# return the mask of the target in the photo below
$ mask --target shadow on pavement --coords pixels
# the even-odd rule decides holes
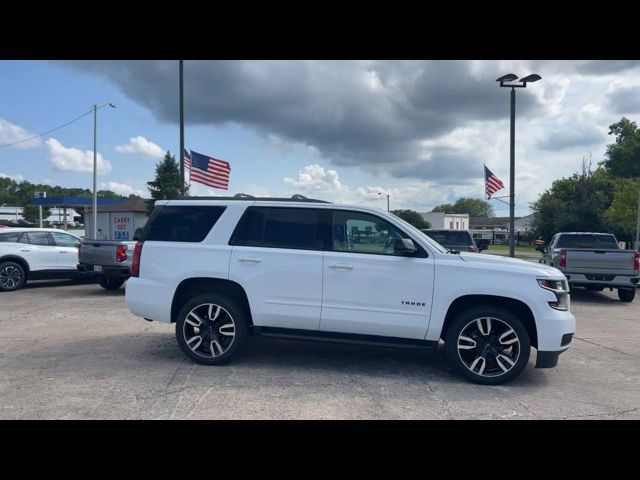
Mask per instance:
[[[616,291],[610,293],[608,289],[601,292],[595,291],[591,291],[581,288],[576,288],[571,290],[571,303],[602,305],[612,305],[627,306],[630,304],[619,301]]]

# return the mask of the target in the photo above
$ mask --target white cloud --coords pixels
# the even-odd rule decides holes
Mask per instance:
[[[130,185],[126,183],[112,181],[101,183],[101,189],[109,190],[115,193],[120,195],[127,196],[134,194],[140,196],[145,196],[145,192],[143,190],[137,189]]]
[[[81,150],[76,148],[66,147],[55,139],[51,138],[46,141],[50,156],[50,161],[57,170],[70,171],[93,172],[93,151],[89,150]],[[107,173],[111,171],[111,165],[109,161],[105,159],[99,152],[97,155],[97,163],[98,173]]]
[[[36,135],[29,132],[23,128],[3,119],[0,119],[0,143],[1,145],[17,142],[33,136]],[[12,147],[17,148],[26,149],[39,147],[42,143],[41,138],[35,138],[15,145]]]
[[[137,136],[129,139],[129,143],[124,145],[119,145],[115,147],[115,150],[120,153],[131,154],[138,154],[156,158],[162,158],[165,152],[161,147],[142,136]]]
[[[20,182],[24,180],[25,179],[23,175],[19,174],[15,174],[13,175],[0,172],[0,178],[9,178],[15,181]]]
[[[343,188],[343,186],[339,180],[337,171],[332,169],[325,170],[322,166],[315,164],[306,166],[301,170],[299,172],[297,178],[286,177],[283,179],[285,183],[308,190],[339,190]]]

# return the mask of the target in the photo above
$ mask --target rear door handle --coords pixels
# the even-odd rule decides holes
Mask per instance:
[[[20,249],[21,252],[29,252],[32,250],[28,249]]]
[[[250,257],[240,257],[239,256],[238,261],[245,263],[260,263],[262,260],[260,258]]]
[[[338,264],[333,264],[328,267],[330,268],[338,270],[353,270],[354,267],[352,265]]]
[[[59,251],[59,253],[66,254],[70,253],[67,251]]]

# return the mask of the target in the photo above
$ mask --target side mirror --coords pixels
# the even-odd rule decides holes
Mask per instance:
[[[402,239],[397,239],[394,243],[394,252],[399,255],[410,256],[415,255],[418,251],[418,250],[412,239],[404,238],[400,238]]]
[[[545,248],[547,248],[543,245],[540,245],[536,247],[536,250],[542,253],[546,252],[545,251]]]
[[[142,228],[137,228],[139,229],[136,229],[133,236],[133,240],[136,241],[140,240],[141,235],[143,230]]]

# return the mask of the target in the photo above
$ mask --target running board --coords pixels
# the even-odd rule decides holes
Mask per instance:
[[[439,342],[413,339],[354,334],[334,332],[327,332],[269,327],[253,327],[253,333],[260,336],[288,339],[318,341],[323,342],[372,346],[402,348],[407,349],[428,350],[432,351],[437,349]]]

